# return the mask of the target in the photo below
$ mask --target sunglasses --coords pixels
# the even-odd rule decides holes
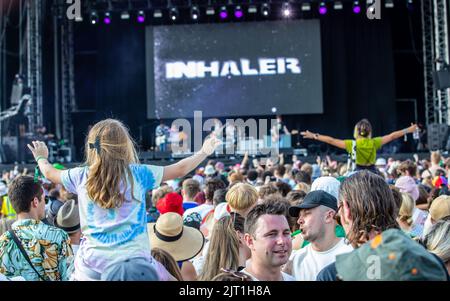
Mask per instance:
[[[229,269],[221,268],[221,272],[227,273],[230,274],[235,277],[241,280],[242,281],[250,281],[252,280],[250,276],[244,273],[237,271]]]

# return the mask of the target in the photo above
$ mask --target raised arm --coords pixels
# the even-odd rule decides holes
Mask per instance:
[[[44,177],[50,181],[55,184],[62,184],[60,175],[61,171],[55,168],[49,163],[48,158],[48,149],[45,143],[40,141],[32,141],[32,145],[29,144],[27,145],[33,154],[34,158],[38,164],[40,170]]]
[[[307,130],[308,131],[301,132],[302,137],[308,139],[312,139],[320,141],[337,147],[342,149],[346,149],[345,143],[344,140],[337,139],[329,136],[321,135],[317,133],[313,133]]]
[[[391,133],[382,137],[382,139],[381,144],[383,145],[388,143],[405,135],[409,133],[412,133],[417,130],[417,125],[415,124],[411,124],[411,126],[402,130],[399,130]]]
[[[164,167],[164,172],[162,181],[170,180],[182,177],[186,175],[204,161],[207,157],[213,153],[217,146],[221,144],[220,140],[212,136],[205,140],[201,150],[195,154],[176,163],[168,166]]]

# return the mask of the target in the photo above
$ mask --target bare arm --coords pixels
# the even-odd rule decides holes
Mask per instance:
[[[413,133],[417,128],[417,126],[416,124],[412,124],[411,126],[402,130],[399,130],[391,133],[382,137],[382,139],[381,144],[383,145],[388,143],[405,135],[409,133]]]
[[[34,157],[38,164],[40,170],[44,177],[50,181],[55,184],[61,184],[61,171],[55,168],[49,163],[48,158],[48,149],[45,143],[40,141],[32,141],[32,146],[29,144],[27,145],[33,154]]]
[[[306,131],[301,133],[302,136],[307,139],[313,139],[332,145],[342,149],[346,149],[345,143],[344,140],[337,139],[329,136],[321,135],[317,133],[315,133],[309,132],[308,130]]]
[[[241,163],[241,166],[244,167],[248,164],[248,159],[249,159],[248,155],[248,151],[246,151],[244,155],[243,159]]]
[[[214,137],[209,137],[211,138],[206,139],[202,147],[201,151],[197,152],[197,153],[174,164],[164,167],[164,172],[162,180],[163,182],[169,180],[179,178],[184,176],[193,170],[209,156],[213,153],[216,147],[221,144],[221,141]]]

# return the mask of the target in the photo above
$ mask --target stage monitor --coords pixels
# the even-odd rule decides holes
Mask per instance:
[[[322,76],[320,26],[320,20],[291,20],[284,21],[158,26],[148,27],[146,37],[148,118],[168,118],[193,117],[195,110],[202,111],[203,117],[225,117],[249,115],[265,116],[279,114],[310,114],[323,113]]]

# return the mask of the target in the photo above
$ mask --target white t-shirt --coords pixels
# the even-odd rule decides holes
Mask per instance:
[[[281,281],[295,281],[296,279],[290,275],[286,273],[282,272],[281,272],[283,280]],[[251,277],[253,281],[261,281],[255,277],[247,271],[245,270],[247,269],[242,269],[241,272]]]
[[[196,207],[192,208],[186,210],[183,215],[183,219],[190,214],[194,212],[196,212],[200,214],[202,219],[203,220],[209,212],[213,209],[214,209],[214,206],[209,204],[203,204]]]
[[[350,252],[354,249],[345,243],[344,238],[341,238],[339,242],[333,247],[330,250],[322,252],[315,251],[312,247],[312,243],[303,248],[295,251],[292,253],[290,259],[293,260],[292,271],[292,276],[298,281],[315,281],[318,274],[323,268],[332,263],[336,261],[336,255]]]

